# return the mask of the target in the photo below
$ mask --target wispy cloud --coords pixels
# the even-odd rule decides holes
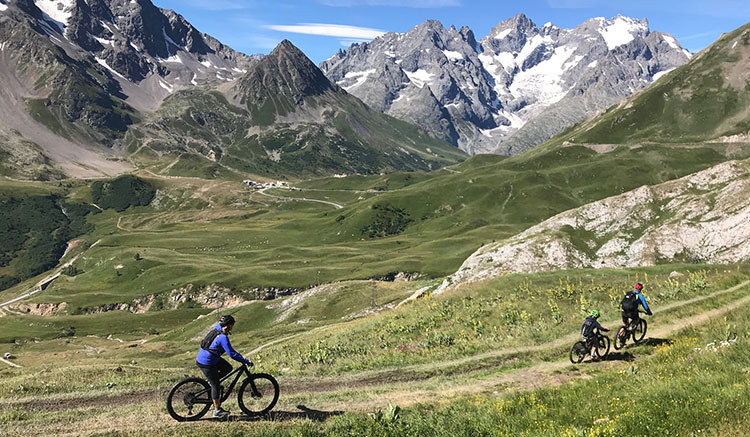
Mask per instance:
[[[703,38],[710,37],[717,37],[723,32],[720,30],[713,30],[690,35],[677,37],[679,41],[686,41]]]
[[[318,2],[327,6],[340,7],[367,6],[389,6],[415,8],[433,8],[456,7],[461,6],[461,0],[413,0],[409,1],[399,0],[318,0]]]
[[[299,23],[295,25],[267,25],[266,28],[278,31],[304,34],[330,36],[353,39],[373,39],[387,32],[371,28],[332,24],[312,23]]]

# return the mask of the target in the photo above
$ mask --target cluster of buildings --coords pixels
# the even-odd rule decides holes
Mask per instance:
[[[254,189],[273,188],[289,188],[288,183],[283,181],[259,182],[254,181],[250,180],[243,180],[243,184],[249,187]]]

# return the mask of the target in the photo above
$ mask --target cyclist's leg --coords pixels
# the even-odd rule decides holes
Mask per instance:
[[[596,353],[597,349],[597,345],[596,336],[589,336],[591,337],[586,337],[584,338],[587,346],[590,353],[590,357],[593,359],[597,357]]]
[[[618,337],[623,334],[627,326],[628,322],[628,317],[627,313],[623,310],[621,312],[622,323],[616,334],[617,338]]]
[[[211,398],[213,401],[214,406],[218,408],[220,405],[220,384],[219,367],[216,365],[209,366],[199,365],[199,367],[208,381],[211,388]]]

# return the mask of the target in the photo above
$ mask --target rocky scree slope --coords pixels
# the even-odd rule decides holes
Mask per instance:
[[[369,108],[359,100],[328,80],[316,66],[294,45],[285,40],[259,62],[251,66],[245,75],[235,82],[221,86],[180,91],[166,99],[159,110],[125,139],[129,151],[144,153],[144,145],[150,154],[189,156],[211,162],[218,166],[274,177],[328,174],[340,172],[369,173],[396,170],[428,170],[463,160],[465,155],[447,143],[437,140],[413,126]]]
[[[440,291],[445,290],[464,282],[488,279],[502,274],[573,268],[620,268],[656,264],[660,262],[701,261],[712,263],[726,263],[750,260],[750,181],[750,160],[729,161],[680,179],[653,186],[643,186],[632,191],[595,202],[559,214],[507,240],[484,246],[469,257],[457,272],[441,284]]]
[[[666,72],[687,62],[691,55],[670,35],[650,30],[647,21],[618,16],[610,20],[599,18],[590,19],[573,29],[563,29],[548,23],[540,28],[524,15],[520,14],[500,23],[478,42],[469,27],[445,29],[439,21],[428,21],[402,34],[388,33],[368,43],[356,44],[321,63],[320,67],[330,79],[374,108],[417,125],[471,154],[482,153],[516,154],[542,143],[565,128],[647,86]]]

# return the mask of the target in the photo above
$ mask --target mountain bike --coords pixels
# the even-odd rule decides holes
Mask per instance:
[[[237,401],[241,410],[248,416],[260,416],[269,412],[275,405],[279,397],[279,384],[273,376],[263,373],[252,373],[244,363],[219,380],[223,383],[235,375],[234,379],[226,390],[222,390],[221,402],[225,401],[230,395],[240,378],[245,375],[244,379],[238,389]],[[190,377],[182,380],[172,387],[166,399],[166,407],[171,417],[178,421],[195,421],[205,415],[213,404],[210,385],[205,379],[197,377]]]
[[[626,327],[620,327],[615,335],[614,342],[614,347],[618,350],[625,346],[626,341],[630,336],[635,344],[640,343],[645,337],[647,329],[647,323],[645,319],[638,317],[640,318],[631,320]],[[638,311],[639,314],[647,314],[644,312]]]
[[[589,354],[593,345],[591,341],[580,340],[574,343],[570,349],[569,356],[571,363],[578,364],[582,362]],[[597,329],[595,331],[595,338],[597,342],[597,348],[596,353],[599,358],[602,359],[606,357],[610,350],[610,341],[609,337],[603,334]]]

